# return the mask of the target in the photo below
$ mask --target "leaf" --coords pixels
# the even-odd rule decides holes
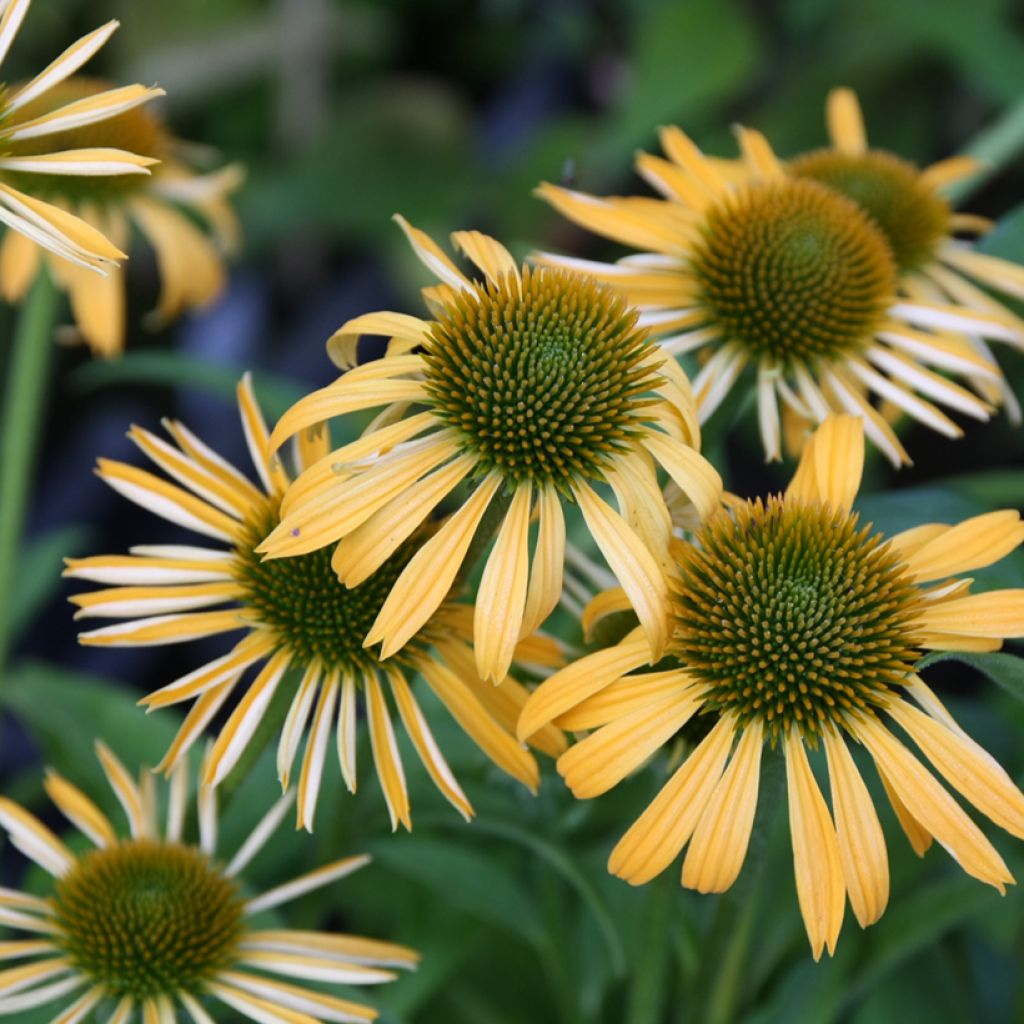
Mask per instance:
[[[186,388],[234,401],[237,384],[247,368],[213,364],[176,352],[154,351],[128,352],[116,360],[93,360],[85,363],[69,375],[71,385],[85,394],[101,388],[129,384],[140,384]],[[271,420],[276,419],[304,394],[301,385],[283,380],[278,376],[256,372],[253,377],[256,394],[265,413]]]
[[[29,542],[19,561],[17,572],[17,600],[11,603],[9,625],[12,636],[17,636],[50,598],[60,584],[64,556],[73,551],[80,550],[84,547],[87,530],[81,526],[58,527]]]
[[[689,0],[685,3],[669,0],[653,7],[640,23],[639,36],[633,49],[632,62],[636,77],[633,89],[621,117],[627,131],[616,137],[616,143],[631,145],[650,134],[658,124],[688,122],[694,118],[709,119],[708,108],[720,106],[743,89],[752,70],[757,51],[753,26],[743,6],[731,0]]]
[[[132,772],[141,766],[155,764],[172,740],[181,718],[171,710],[148,716],[135,705],[135,693],[126,687],[86,674],[35,661],[18,663],[9,671],[1,700],[6,708],[16,714],[41,747],[47,762],[73,778],[98,803],[110,792],[94,752],[94,739],[104,739]]]
[[[474,823],[474,832],[490,834],[525,847],[550,865],[580,897],[592,915],[604,942],[614,977],[623,978],[626,972],[626,959],[621,937],[616,924],[604,900],[593,884],[577,866],[565,851],[542,837],[505,822],[478,821]]]
[[[876,986],[884,978],[914,955],[931,947],[946,933],[993,905],[1001,898],[992,889],[967,876],[958,875],[926,887],[900,899],[874,928],[873,938],[864,961],[845,989],[845,1002],[847,1007]],[[1019,899],[1019,893],[1013,892],[1012,896],[1002,898]]]
[[[951,660],[961,662],[983,674],[1019,700],[1024,702],[1024,659],[1003,652],[975,653],[948,651],[939,651],[928,655],[915,666],[918,672],[930,665]]]
[[[450,842],[419,836],[395,836],[386,841],[366,844],[375,858],[396,872],[414,880],[441,895],[447,904],[493,926],[516,935],[538,951],[545,943],[544,930],[529,895],[493,855],[485,855],[465,845],[457,846]]]

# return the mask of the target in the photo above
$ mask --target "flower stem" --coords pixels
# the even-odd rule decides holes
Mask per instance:
[[[44,392],[49,375],[53,346],[52,334],[57,314],[59,293],[44,265],[40,270],[33,285],[21,307],[13,339],[0,430],[0,671],[6,662],[12,639],[9,632],[10,615],[8,610],[15,599],[15,588],[18,584],[17,567],[34,463],[36,455]]]
[[[702,959],[707,969],[698,972],[699,977],[711,977],[711,982],[703,992],[698,1011],[691,1019],[702,1024],[728,1024],[735,1019],[740,1002],[746,993],[743,983],[743,974],[754,928],[768,845],[781,811],[787,804],[784,797],[785,769],[782,751],[769,749],[765,753],[760,782],[757,812],[742,873],[729,891],[720,897],[703,949]]]

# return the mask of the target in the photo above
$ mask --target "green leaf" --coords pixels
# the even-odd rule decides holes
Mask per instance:
[[[544,930],[530,897],[495,855],[481,853],[467,846],[417,835],[394,837],[382,842],[367,844],[374,857],[397,873],[412,879],[443,896],[447,904],[495,927],[515,934],[535,949],[541,949],[545,941]]]
[[[10,604],[9,625],[12,636],[17,636],[50,598],[60,583],[64,557],[83,548],[88,532],[82,525],[55,528],[30,543],[20,557],[17,572],[18,598]]]
[[[540,836],[508,823],[477,820],[473,827],[474,832],[493,835],[524,847],[550,865],[580,897],[592,916],[605,945],[614,978],[623,978],[626,972],[626,959],[621,937],[616,924],[604,900],[593,884],[564,850]]]
[[[948,661],[959,661],[980,672],[1024,703],[1024,659],[1002,652],[976,653],[947,651],[939,651],[926,656],[916,666],[919,671],[933,664]]]
[[[154,351],[128,352],[116,360],[95,360],[85,363],[69,375],[71,385],[85,394],[105,387],[140,384],[170,387],[182,387],[234,401],[237,384],[247,368],[213,364],[176,352]],[[270,419],[276,419],[304,394],[304,389],[300,385],[283,380],[278,376],[256,372],[253,376],[254,389],[265,413]]]
[[[621,117],[624,128],[613,138],[622,153],[649,136],[658,124],[687,122],[694,118],[708,119],[708,109],[721,105],[742,90],[752,70],[757,53],[755,29],[744,7],[733,0],[688,0],[684,3],[671,0],[653,6],[641,22],[631,61],[636,76],[634,86]]]
[[[2,699],[6,708],[17,715],[39,744],[48,763],[68,774],[93,798],[98,800],[110,791],[94,752],[94,739],[103,739],[133,773],[141,766],[155,764],[172,741],[181,719],[172,709],[148,716],[135,705],[136,694],[126,687],[86,674],[34,661],[17,664],[9,671]]]
[[[845,990],[845,1000],[847,1007],[878,985],[882,979],[919,952],[929,949],[946,933],[993,905],[1000,897],[989,887],[970,877],[958,874],[902,898],[893,906],[876,926],[865,960]],[[1015,894],[1009,898],[1020,898]]]

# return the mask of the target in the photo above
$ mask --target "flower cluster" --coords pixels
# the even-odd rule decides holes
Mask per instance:
[[[664,157],[641,153],[636,167],[661,196],[601,197],[543,184],[539,195],[570,220],[639,251],[610,264],[539,251],[524,266],[497,240],[474,230],[453,233],[454,256],[399,215],[396,221],[433,280],[422,289],[427,315],[370,311],[342,325],[326,345],[340,377],[296,402],[270,429],[246,374],[236,392],[252,472],[240,470],[178,420],[164,420],[165,437],[133,425],[128,436],[153,468],[100,458],[97,473],[115,492],[199,541],[160,537],[125,552],[67,559],[65,576],[96,586],[72,596],[77,619],[109,620],[79,635],[87,646],[158,646],[224,636],[224,652],[141,698],[147,711],[189,705],[164,760],[137,780],[101,741],[97,756],[129,823],[126,835],[74,784],[50,770],[45,792],[90,845],[66,842],[16,802],[0,797],[0,829],[51,878],[47,894],[0,890],[0,922],[26,935],[0,944],[0,958],[23,961],[0,972],[0,1015],[62,1003],[65,1024],[103,1013],[113,1023],[211,1022],[210,1005],[262,1022],[372,1021],[375,1010],[284,978],[351,985],[382,983],[419,960],[411,949],[356,936],[259,926],[258,915],[363,867],[368,857],[347,857],[253,897],[239,878],[295,803],[296,828],[312,831],[331,748],[347,790],[356,791],[358,738],[364,723],[392,831],[414,824],[396,721],[438,791],[468,822],[475,811],[437,737],[446,714],[485,756],[498,786],[507,775],[535,793],[547,756],[577,799],[598,798],[664,751],[677,759],[671,775],[610,852],[609,871],[635,886],[651,881],[683,853],[681,884],[703,893],[726,891],[742,872],[764,789],[785,782],[796,892],[814,959],[836,947],[847,901],[862,928],[882,916],[891,890],[884,828],[858,761],[872,762],[897,821],[920,856],[936,839],[969,874],[1003,891],[1014,877],[954,793],[1012,835],[1024,839],[1024,793],[963,729],[917,672],[926,651],[990,652],[1024,633],[1024,589],[973,592],[970,573],[998,562],[1024,543],[1018,512],[997,510],[956,524],[924,523],[887,538],[855,510],[869,440],[897,467],[910,460],[897,432],[902,413],[953,439],[964,432],[950,412],[985,420],[999,407],[1021,416],[988,342],[1024,346],[1024,323],[997,295],[1024,299],[1024,271],[960,240],[989,224],[953,210],[943,191],[975,168],[962,157],[921,169],[869,145],[855,96],[839,89],[827,101],[830,146],[783,161],[758,131],[738,129],[739,160],[710,159],[677,127],[661,130]],[[121,351],[125,331],[122,259],[134,224],[153,245],[162,277],[158,321],[215,298],[239,230],[226,197],[242,178],[236,166],[200,174],[148,103],[161,89],[111,86],[76,73],[117,28],[112,22],[75,43],[29,83],[0,95],[0,294],[18,302],[41,273],[66,289],[79,336],[104,356]],[[767,460],[800,453],[785,492],[746,499],[730,493],[702,450],[701,425],[749,380]],[[217,858],[217,790],[242,775],[272,739],[282,794],[226,864]],[[581,564],[610,583],[578,614],[585,646],[574,646],[551,627]],[[0,60],[13,40],[30,0],[0,3]],[[193,794],[188,763],[205,734],[211,733]],[[360,359],[365,336],[386,338],[383,356]],[[186,809],[195,800],[198,839],[186,841]],[[828,772],[827,800],[811,762]]]

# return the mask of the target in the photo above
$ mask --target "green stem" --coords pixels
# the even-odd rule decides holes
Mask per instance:
[[[785,767],[781,750],[767,750],[762,768],[757,811],[742,873],[729,891],[720,897],[704,947],[702,959],[706,969],[698,972],[698,976],[712,978],[711,983],[704,991],[699,1010],[692,1019],[703,1024],[728,1024],[736,1018],[736,1011],[744,995],[743,972],[753,933],[768,844],[782,808],[784,808]]]
[[[40,271],[20,310],[13,340],[0,433],[0,672],[5,664],[11,643],[9,607],[15,599],[18,561],[34,463],[36,455],[44,392],[48,380],[54,342],[52,336],[57,314],[59,293],[44,266]]]
[[[946,193],[953,203],[960,201],[983,185],[1007,163],[1024,149],[1024,100],[1019,100],[1005,111],[999,119],[976,136],[964,152],[980,161],[985,165],[978,173],[951,186]]]
[[[627,1024],[656,1024],[664,1019],[669,981],[669,959],[672,943],[673,912],[680,906],[677,897],[678,879],[669,871],[648,885],[644,918],[645,925],[638,954],[632,974],[625,1019]]]

